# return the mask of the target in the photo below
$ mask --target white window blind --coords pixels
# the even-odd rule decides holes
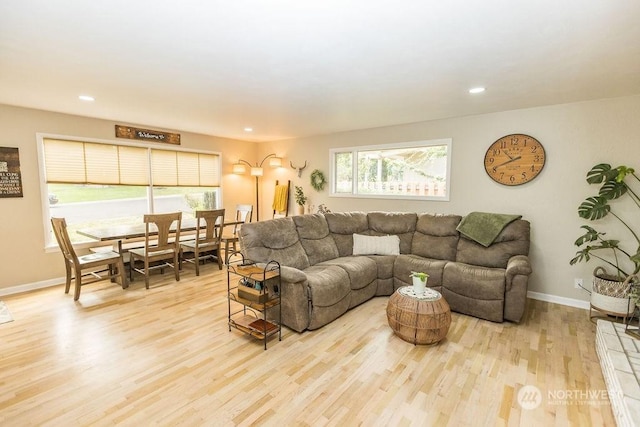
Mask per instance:
[[[216,187],[220,186],[219,160],[219,156],[211,154],[173,151],[169,150],[158,150],[152,149],[151,153],[153,186],[180,186],[195,187],[199,186]]]
[[[149,185],[149,170],[155,186],[220,187],[220,162],[219,155],[168,150],[151,149],[121,145],[51,139],[44,139],[44,150],[45,170],[48,183],[64,183],[122,185]]]
[[[108,184],[117,185],[149,185],[149,165],[147,149],[143,148],[106,144],[50,139],[44,139],[44,150],[45,170],[48,183]]]

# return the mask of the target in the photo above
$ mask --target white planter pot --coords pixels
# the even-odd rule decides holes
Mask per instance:
[[[592,290],[590,302],[592,307],[598,310],[612,315],[626,317],[634,312],[635,304],[628,298],[634,276],[629,276],[623,281],[618,280],[616,276],[608,275],[603,267],[595,267]]]
[[[427,280],[425,279],[424,281],[422,280],[418,277],[412,277],[413,287],[414,293],[417,295],[421,295],[425,293]]]

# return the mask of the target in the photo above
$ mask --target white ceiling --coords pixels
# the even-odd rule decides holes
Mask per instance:
[[[169,130],[181,130],[256,141],[281,139],[482,113],[640,93],[640,0],[437,0],[121,0],[99,1],[59,0],[0,0],[0,103],[68,113]],[[487,92],[470,96],[468,88],[485,85]],[[92,104],[77,99],[82,93],[96,97]],[[255,129],[250,135],[242,130],[248,125]]]

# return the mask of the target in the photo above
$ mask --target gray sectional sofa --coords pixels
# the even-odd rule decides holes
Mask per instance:
[[[411,270],[429,273],[428,286],[441,292],[453,311],[497,322],[520,321],[525,308],[528,278],[532,271],[528,257],[530,233],[530,223],[518,218],[507,224],[487,247],[461,234],[457,229],[462,219],[460,215],[452,215],[382,212],[349,212],[304,215],[245,224],[238,234],[244,258],[260,263],[275,260],[281,264],[282,292],[282,320],[284,325],[299,332],[320,328],[336,319],[352,308],[376,296],[389,296],[398,288],[411,284]],[[371,243],[370,247],[362,247],[360,240]],[[354,234],[359,236],[354,249]]]

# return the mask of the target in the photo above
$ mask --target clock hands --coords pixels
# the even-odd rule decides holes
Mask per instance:
[[[513,158],[507,154],[507,156],[511,159],[504,162],[493,167],[494,172],[497,168],[518,160],[522,158],[522,156],[513,157]]]

